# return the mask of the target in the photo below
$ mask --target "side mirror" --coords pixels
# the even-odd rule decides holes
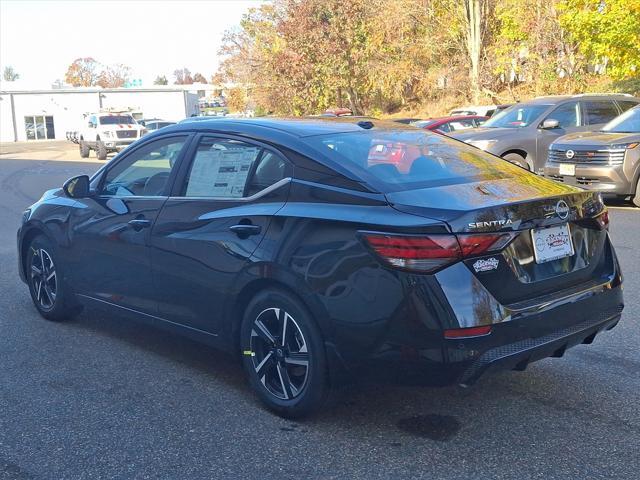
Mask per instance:
[[[73,198],[85,198],[90,196],[90,178],[86,175],[78,175],[80,176],[73,177],[66,181],[63,185],[63,190],[68,197]]]
[[[554,129],[559,127],[559,121],[554,119],[548,119],[544,120],[540,127],[542,129]]]

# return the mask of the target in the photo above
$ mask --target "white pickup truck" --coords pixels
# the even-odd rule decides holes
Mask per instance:
[[[87,159],[91,150],[95,150],[98,159],[105,160],[109,152],[118,152],[142,136],[145,132],[144,127],[136,122],[132,115],[128,113],[114,112],[107,113],[93,113],[86,116],[82,127],[79,133],[79,142],[80,156]]]

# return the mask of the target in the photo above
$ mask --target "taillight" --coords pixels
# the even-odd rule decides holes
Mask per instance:
[[[436,270],[440,267],[458,260],[462,257],[459,245],[454,235],[407,236],[376,234],[365,234],[364,238],[373,250],[388,264],[395,267],[413,270],[428,271]]]
[[[489,325],[485,326],[452,329],[444,330],[444,337],[450,339],[457,339],[475,337],[487,335],[491,332],[492,327]]]
[[[458,234],[403,235],[374,233],[364,233],[363,238],[370,247],[384,262],[393,267],[422,272],[431,272],[467,257],[480,255],[488,252],[501,250],[515,237],[516,233],[476,234]]]

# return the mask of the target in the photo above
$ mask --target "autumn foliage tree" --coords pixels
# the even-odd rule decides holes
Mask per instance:
[[[581,91],[592,81],[601,79],[620,80],[638,78],[640,70],[640,0],[349,0],[274,0],[246,12],[238,27],[226,33],[220,53],[224,57],[216,79],[244,85],[250,93],[250,102],[276,113],[293,114],[317,113],[334,106],[347,106],[355,113],[378,114],[454,97],[456,102],[499,102],[498,92],[508,92],[507,102],[517,100],[516,89],[533,94],[559,93]]]
[[[96,83],[103,88],[116,88],[123,87],[130,77],[130,69],[128,66],[121,64],[117,64],[112,66],[107,66],[100,74]]]
[[[69,66],[65,75],[65,82],[74,86],[75,87],[87,87],[96,85],[100,76],[101,65],[94,58],[90,57],[77,58],[70,66]]]
[[[100,86],[104,88],[116,88],[123,87],[130,77],[131,68],[123,64],[103,65],[92,57],[84,57],[77,59],[69,66],[65,75],[65,82],[76,87],[83,87]]]
[[[206,84],[208,83],[205,77],[200,73],[195,73],[193,77],[193,83],[201,83]]]
[[[189,69],[185,67],[186,68],[176,69],[173,74],[175,79],[174,84],[179,85],[184,85],[193,84],[194,82],[193,78]]]

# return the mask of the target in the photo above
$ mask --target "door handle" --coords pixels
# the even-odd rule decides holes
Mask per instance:
[[[261,225],[245,224],[238,224],[229,227],[229,231],[230,230],[235,233],[240,237],[246,237],[259,234],[261,231]]]
[[[128,224],[132,226],[134,230],[139,231],[143,229],[143,228],[147,228],[151,226],[151,221],[147,219],[141,218],[137,218],[129,221]]]

